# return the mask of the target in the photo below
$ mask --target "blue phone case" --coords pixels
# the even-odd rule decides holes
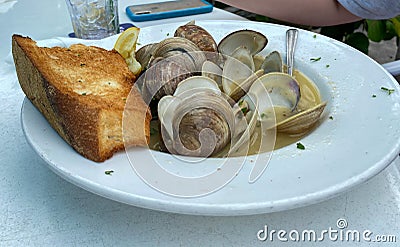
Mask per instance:
[[[135,5],[133,5],[126,7],[126,13],[131,20],[136,22],[147,21],[163,19],[176,17],[192,15],[206,13],[211,12],[213,9],[213,5],[205,0],[201,0],[205,4],[202,6],[196,7],[192,7],[180,9],[166,11],[154,13],[145,13],[137,14],[131,9],[134,9]]]

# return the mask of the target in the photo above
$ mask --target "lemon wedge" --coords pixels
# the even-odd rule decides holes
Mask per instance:
[[[141,72],[142,68],[141,64],[136,60],[135,56],[136,46],[140,30],[140,28],[136,27],[131,27],[122,32],[114,45],[114,49],[123,57],[128,65],[129,69],[136,75],[137,75]]]

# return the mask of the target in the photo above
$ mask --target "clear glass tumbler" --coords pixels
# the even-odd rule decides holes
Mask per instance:
[[[74,31],[77,38],[88,39],[100,39],[119,33],[118,1],[119,0],[66,0]]]

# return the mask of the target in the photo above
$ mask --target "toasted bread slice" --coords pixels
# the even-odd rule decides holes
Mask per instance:
[[[115,50],[109,51],[98,47],[76,44],[68,48],[56,47],[49,48],[37,46],[35,40],[17,35],[12,36],[12,51],[16,68],[18,79],[22,89],[28,98],[45,117],[58,134],[78,152],[88,159],[98,162],[104,161],[112,156],[115,152],[124,148],[124,144],[131,146],[144,146],[148,144],[150,133],[150,122],[151,116],[150,111],[139,93],[133,85],[136,78],[129,69],[124,59]],[[124,109],[128,95],[130,104],[128,108],[129,116],[135,119],[135,124],[129,127],[129,135],[123,135],[122,124]]]

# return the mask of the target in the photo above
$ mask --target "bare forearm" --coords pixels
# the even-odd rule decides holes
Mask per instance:
[[[323,26],[340,24],[359,20],[362,19],[352,14],[343,7],[335,0],[245,0],[218,0],[218,1],[244,10],[288,22],[299,24],[317,26]]]

